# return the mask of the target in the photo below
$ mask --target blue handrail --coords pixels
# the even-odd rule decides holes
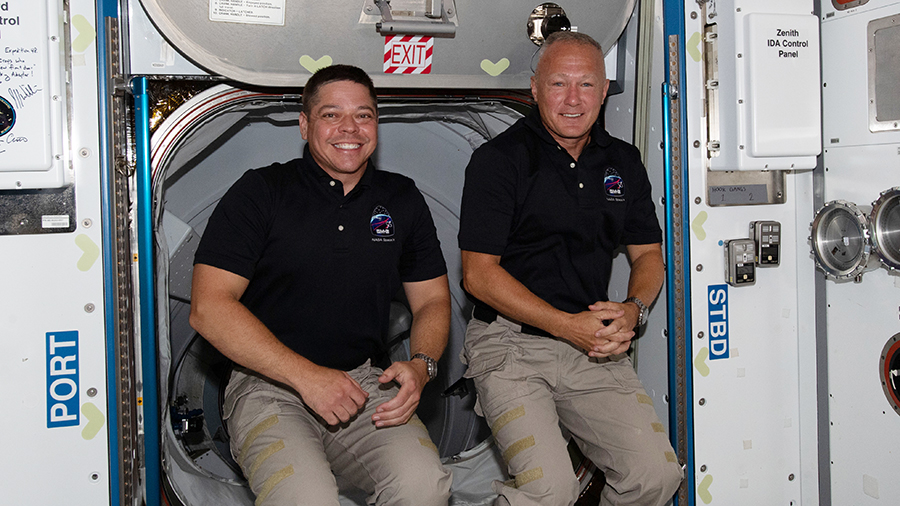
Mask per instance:
[[[679,127],[680,131],[678,151],[682,162],[680,167],[681,195],[677,201],[671,184],[674,168],[672,164],[673,150],[671,107],[674,93],[680,93],[677,89],[671,90],[667,81],[663,86],[663,109],[665,158],[664,162],[666,185],[666,272],[669,339],[669,396],[670,436],[673,446],[678,447],[679,422],[677,414],[679,402],[685,407],[684,431],[687,455],[682,455],[685,463],[685,479],[687,506],[694,506],[696,493],[694,465],[693,403],[692,366],[692,340],[690,269],[685,269],[679,286],[675,273],[675,253],[682,254],[682,266],[688,264],[690,256],[689,237],[689,203],[687,159],[683,155],[688,153],[686,137],[687,128],[686,101],[682,99],[678,100]],[[686,75],[684,70],[685,58],[684,2],[677,0],[664,0],[664,30],[666,38],[664,42],[665,54],[669,54],[668,38],[674,34],[678,39],[678,82],[684,86]],[[685,352],[683,365],[676,362],[678,341],[676,333],[678,315],[683,319]],[[684,369],[685,399],[679,399],[677,389],[677,373],[679,365]],[[679,315],[675,301],[679,287],[684,301],[683,310]],[[674,209],[677,203],[681,208],[681,223],[676,223]],[[676,226],[680,226],[683,232],[679,242],[673,233]],[[670,69],[666,59],[667,76]]]
[[[131,82],[135,112],[138,232],[140,299],[140,334],[143,389],[145,490],[146,506],[158,506],[160,502],[160,416],[158,396],[157,352],[154,277],[154,255],[153,240],[150,129],[149,125],[150,111],[146,77],[136,77]]]

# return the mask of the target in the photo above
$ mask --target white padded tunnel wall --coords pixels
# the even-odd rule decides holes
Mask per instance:
[[[229,373],[229,363],[188,326],[193,255],[212,210],[226,190],[246,170],[300,157],[303,145],[297,123],[301,103],[297,96],[271,95],[221,86],[197,94],[158,127],[153,138],[153,159],[158,255],[158,283],[160,310],[160,365],[168,388],[159,395],[167,414],[163,422],[165,467],[171,485],[185,504],[250,504],[253,500],[228,452],[227,435],[222,427],[220,394]],[[464,169],[473,150],[521,117],[522,104],[510,101],[417,101],[384,99],[379,108],[379,146],[374,156],[376,167],[412,177],[429,204],[448,265],[453,311],[450,342],[440,363],[441,376],[427,387],[418,411],[443,458],[463,458],[470,453],[482,451],[490,431],[473,412],[474,391],[441,395],[463,375],[464,365],[458,360],[471,307],[460,287],[461,267],[456,241]],[[459,493],[485,498],[490,495],[489,481],[502,478],[499,466],[492,457],[481,460],[475,482]],[[408,353],[401,345],[392,355]]]

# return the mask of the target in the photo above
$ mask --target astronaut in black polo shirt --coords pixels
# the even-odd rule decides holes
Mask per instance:
[[[257,496],[256,505],[339,505],[335,473],[366,491],[374,505],[447,505],[451,479],[415,410],[425,383],[436,376],[436,363],[447,342],[450,313],[446,268],[429,209],[410,178],[376,169],[369,160],[377,142],[376,94],[370,78],[359,68],[337,65],[317,71],[305,86],[299,131],[308,142],[302,159],[246,172],[227,192],[211,216],[195,257],[190,324],[237,365],[226,390],[224,416],[231,439],[231,450]],[[390,301],[402,286],[413,314],[410,342],[412,359],[380,370],[371,362],[383,354],[383,337],[388,330]]]
[[[560,423],[570,432],[584,453],[605,473],[607,483],[601,495],[603,505],[665,505],[682,480],[682,471],[664,431],[627,355],[634,328],[645,323],[648,305],[657,297],[664,277],[660,230],[651,198],[651,187],[637,149],[611,136],[596,123],[608,88],[601,47],[587,35],[560,31],[546,40],[530,87],[539,108],[475,151],[466,172],[459,236],[465,288],[477,301],[462,353],[477,389],[479,410],[486,416],[514,483],[495,483],[496,505],[573,505],[579,492]],[[607,291],[614,248],[624,244],[632,264],[626,301],[608,302]]]

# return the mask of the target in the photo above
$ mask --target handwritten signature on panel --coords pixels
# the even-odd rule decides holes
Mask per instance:
[[[10,96],[16,107],[20,109],[23,108],[25,104],[25,100],[34,96],[42,90],[39,88],[30,84],[23,84],[15,88],[10,88],[8,89]]]

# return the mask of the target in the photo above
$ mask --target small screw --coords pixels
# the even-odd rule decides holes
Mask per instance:
[[[84,311],[88,313],[92,313],[95,309],[95,305],[92,303],[87,303],[84,307]]]
[[[699,331],[697,335],[698,339],[700,339],[704,338],[705,335],[703,331]]]
[[[16,187],[22,187],[22,182],[20,181],[16,181]]]
[[[742,58],[742,54],[740,53],[738,53],[737,56],[737,58]]]
[[[776,192],[778,193],[776,194],[778,198],[781,198],[783,196],[783,192],[779,191],[780,192]]]
[[[693,143],[693,147],[697,148],[700,147],[700,142],[699,140],[695,140]]]
[[[743,104],[743,100],[741,99],[739,99],[738,102],[739,104]]]
[[[702,264],[698,264],[696,267],[696,271],[699,272],[700,272],[704,269],[703,268]]]
[[[86,148],[82,148],[79,152],[79,153],[82,158],[86,158],[90,156],[90,150]]]
[[[691,19],[697,19],[698,14],[694,11],[690,14]]]
[[[55,36],[51,36],[50,39],[52,42],[56,42],[58,39],[58,37],[54,35]]]
[[[698,400],[700,406],[702,406],[706,404],[705,398],[702,398]]]
[[[702,201],[703,200],[699,197],[696,197],[694,200],[695,204],[700,204]]]
[[[742,150],[744,149],[744,145],[739,145],[739,149]]]
[[[92,220],[88,218],[82,220],[82,226],[85,228],[90,228],[92,225]]]
[[[701,465],[700,470],[702,472],[706,472],[707,468],[707,466],[705,465]]]
[[[90,477],[91,481],[95,481],[93,482],[99,481],[100,477],[99,473],[93,472],[95,473],[91,473]]]
[[[741,12],[741,8],[739,6],[737,9],[736,7],[736,12]]]
[[[87,395],[90,397],[94,397],[96,396],[98,392],[96,388],[92,387],[87,390]]]
[[[53,95],[52,98],[53,101],[59,101],[60,99],[61,98],[57,95]]]
[[[788,479],[789,481],[793,481],[795,477],[793,473],[791,473],[790,475],[789,473]]]
[[[58,154],[53,157],[57,160],[61,160],[62,159],[62,155]]]

